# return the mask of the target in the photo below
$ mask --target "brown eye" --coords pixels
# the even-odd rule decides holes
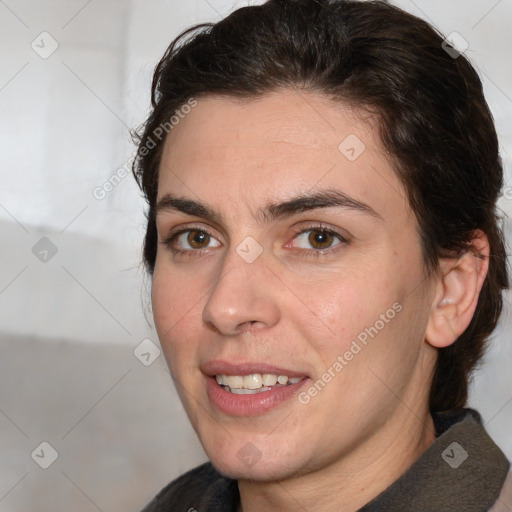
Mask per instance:
[[[170,248],[179,252],[181,251],[196,252],[201,253],[203,250],[218,247],[222,245],[217,239],[204,230],[191,228],[193,229],[185,229],[171,236],[166,243]]]
[[[330,233],[326,231],[320,230],[309,230],[308,241],[311,246],[316,249],[325,249],[330,247],[333,243],[335,237]]]
[[[203,231],[197,230],[189,230],[186,238],[188,244],[195,249],[200,249],[208,246],[211,238],[209,234]]]
[[[349,243],[345,237],[333,230],[319,226],[317,227],[311,227],[300,232],[294,237],[292,247],[300,249],[303,249],[312,253],[322,254],[327,250],[334,249],[341,245]]]

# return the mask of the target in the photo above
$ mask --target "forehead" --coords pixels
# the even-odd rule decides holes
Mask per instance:
[[[204,201],[239,216],[242,208],[248,209],[260,202],[281,200],[318,189],[335,188],[372,206],[384,216],[407,215],[408,206],[404,189],[393,170],[379,139],[376,119],[347,105],[336,103],[317,93],[282,91],[249,100],[210,96],[202,98],[168,135],[164,148],[160,168],[158,197],[170,193]]]

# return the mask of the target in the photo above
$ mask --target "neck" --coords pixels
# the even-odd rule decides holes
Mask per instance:
[[[400,477],[435,440],[435,432],[432,418],[427,411],[420,415],[412,413],[402,405],[403,414],[396,415],[370,439],[342,458],[318,471],[294,476],[281,481],[271,482],[262,482],[243,480],[238,481],[241,500],[241,512],[257,512],[263,510],[278,510],[282,512],[290,512],[302,509],[311,512],[355,512],[378,495]]]

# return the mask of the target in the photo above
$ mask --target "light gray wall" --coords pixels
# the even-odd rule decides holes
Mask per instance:
[[[139,267],[141,241],[144,230],[143,203],[130,176],[123,177],[133,151],[128,132],[144,119],[149,103],[149,87],[152,70],[173,36],[196,22],[216,20],[243,2],[212,0],[105,0],[101,1],[7,0],[0,2],[0,229],[1,233],[0,300],[0,512],[30,510],[116,511],[137,510],[170,479],[205,459],[172,386],[162,356],[146,367],[132,353],[145,338],[158,344],[150,323],[146,322],[147,284]],[[446,34],[456,31],[469,42],[467,53],[481,71],[489,103],[494,113],[508,174],[511,168],[512,128],[512,68],[510,64],[512,5],[511,1],[401,0],[395,3],[435,24]],[[478,372],[470,402],[482,412],[488,429],[506,453],[512,459],[512,358],[510,298],[507,294],[507,307],[485,366]],[[103,198],[98,188],[115,173],[124,178]],[[48,442],[59,456],[47,470],[37,464],[50,461],[51,450],[40,442]],[[504,211],[511,212],[512,188],[500,202]],[[45,58],[55,42],[59,45],[53,54]]]

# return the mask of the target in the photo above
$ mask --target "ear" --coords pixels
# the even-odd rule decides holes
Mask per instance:
[[[475,230],[472,245],[473,249],[466,252],[458,258],[444,258],[439,261],[439,271],[436,277],[434,299],[431,306],[431,311],[426,330],[426,341],[431,345],[437,348],[442,348],[451,345],[463,333],[470,323],[476,308],[480,292],[487,274],[489,262],[489,245],[487,237],[481,230]]]

